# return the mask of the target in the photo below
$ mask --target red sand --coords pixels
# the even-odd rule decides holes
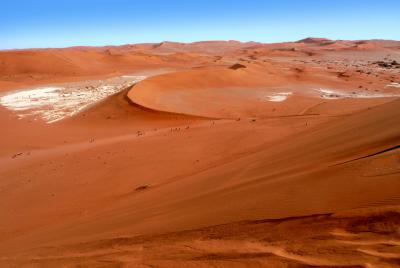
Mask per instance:
[[[16,112],[0,106],[1,139],[0,146],[0,267],[304,267],[398,267],[400,256],[400,167],[399,156],[400,134],[400,101],[397,96],[399,89],[385,86],[400,81],[400,69],[393,65],[382,67],[374,61],[400,62],[400,41],[335,41],[311,38],[292,43],[272,44],[225,42],[171,43],[130,45],[118,47],[0,51],[0,88],[2,96],[15,89],[132,74],[152,76],[69,118],[50,125],[33,117],[17,120]],[[238,62],[242,68],[229,68]]]

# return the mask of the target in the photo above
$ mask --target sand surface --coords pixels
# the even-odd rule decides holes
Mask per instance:
[[[186,44],[169,42],[108,47],[86,47],[0,51],[0,88],[0,123],[2,127],[0,145],[0,267],[366,267],[400,267],[400,111],[400,43],[395,41],[338,41],[310,38],[294,42],[271,44],[214,41]]]

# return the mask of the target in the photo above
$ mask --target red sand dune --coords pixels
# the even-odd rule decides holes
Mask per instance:
[[[64,83],[82,80],[105,81],[108,77],[126,75],[144,75],[148,78],[85,109],[66,119],[48,125],[34,115],[17,120],[19,111],[0,106],[0,122],[3,126],[0,144],[0,267],[316,267],[397,267],[399,258],[400,194],[399,167],[400,114],[397,83],[399,83],[397,41],[335,41],[311,38],[282,44],[262,44],[218,41],[214,42],[145,44],[97,48],[84,47],[0,52],[0,98],[15,89]]]

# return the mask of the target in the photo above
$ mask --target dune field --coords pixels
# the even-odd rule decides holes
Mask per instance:
[[[307,38],[294,42],[267,44],[254,42],[212,41],[189,43],[168,42],[119,46],[10,50],[0,51],[0,267],[365,267],[400,267],[400,41],[372,40],[353,41]]]

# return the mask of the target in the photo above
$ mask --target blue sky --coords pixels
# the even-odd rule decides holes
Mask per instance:
[[[336,0],[332,1],[316,0],[291,1],[287,0],[165,0],[20,0],[2,0],[0,11],[0,49],[39,47],[61,47],[79,45],[98,45],[169,41],[189,42],[203,40],[230,40],[270,42],[291,41],[311,36],[335,39],[391,39],[400,40],[400,0]]]

